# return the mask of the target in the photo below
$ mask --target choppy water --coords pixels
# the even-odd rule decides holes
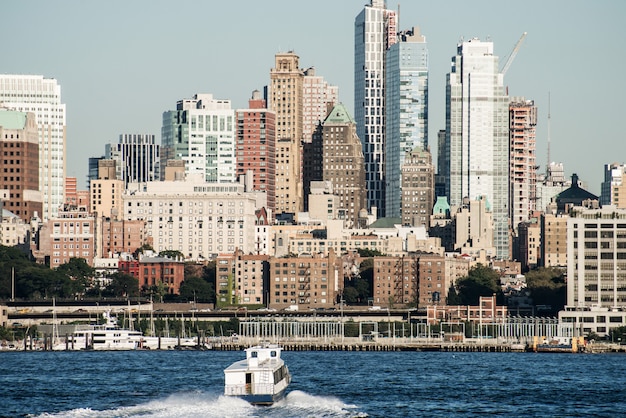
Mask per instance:
[[[567,416],[606,417],[624,416],[626,409],[626,356],[617,354],[456,353],[388,352],[282,352],[293,376],[287,398],[271,407],[255,407],[239,399],[223,397],[223,369],[243,356],[243,352],[154,351],[148,352],[0,352],[0,416],[59,417],[93,418],[98,417],[371,417],[463,417],[488,416],[563,417]]]

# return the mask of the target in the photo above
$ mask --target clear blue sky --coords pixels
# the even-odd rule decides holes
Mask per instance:
[[[353,69],[354,19],[368,0],[243,0],[205,1],[119,0],[93,1],[3,0],[0,9],[3,18],[0,27],[0,73],[38,74],[57,79],[62,87],[62,100],[67,106],[67,175],[78,177],[80,188],[85,188],[88,157],[103,155],[105,143],[117,142],[120,133],[153,133],[160,142],[161,112],[175,108],[176,101],[200,93],[211,93],[217,98],[230,99],[235,107],[245,107],[252,91],[268,84],[275,53],[294,49],[303,68],[311,66],[330,83],[339,86],[340,100],[353,110]],[[533,99],[540,109],[537,142],[538,163],[544,171],[547,160],[547,120],[549,91],[551,95],[551,160],[564,163],[566,174],[577,173],[591,192],[599,195],[604,163],[626,163],[626,143],[621,125],[626,109],[626,79],[622,74],[626,65],[626,0],[528,0],[520,2],[483,0],[414,1],[400,2],[400,30],[419,25],[429,44],[430,64],[430,145],[436,152],[436,132],[445,128],[445,78],[460,38],[492,39],[496,53],[504,61],[523,32],[529,32],[505,78],[510,95]],[[387,1],[387,8],[398,9],[398,2]]]

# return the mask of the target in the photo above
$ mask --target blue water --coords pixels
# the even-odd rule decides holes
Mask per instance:
[[[136,352],[0,352],[0,417],[71,417],[82,418],[105,417],[348,417],[474,417],[478,416],[537,417],[622,417],[626,410],[626,357],[622,354],[471,353],[407,352],[284,352],[283,356],[294,376],[286,399],[271,407],[254,407],[239,399],[223,397],[223,369],[231,363],[242,358],[243,352],[195,351]]]

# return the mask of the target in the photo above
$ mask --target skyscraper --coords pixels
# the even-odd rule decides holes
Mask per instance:
[[[317,75],[313,66],[304,71],[303,86],[303,110],[302,114],[303,118],[302,127],[303,142],[307,143],[312,141],[312,136],[319,123],[325,119],[328,113],[330,108],[338,102],[338,87],[329,84],[322,76]]]
[[[509,107],[510,141],[510,162],[511,166],[510,179],[510,216],[513,231],[517,232],[519,223],[530,220],[530,214],[535,210],[536,198],[536,142],[535,137],[537,121],[537,108],[532,100],[527,100],[523,98],[512,98]]]
[[[348,113],[343,104],[336,104],[325,120],[322,128],[323,176],[323,181],[331,182],[333,194],[339,197],[340,205],[345,211],[345,217],[348,226],[355,228],[358,224],[358,218],[360,210],[366,207],[366,191],[365,186],[364,159],[361,142],[357,136],[355,123]]]
[[[354,104],[355,120],[357,124],[357,135],[362,142],[365,161],[366,180],[368,192],[368,205],[377,207],[381,216],[385,216],[385,96],[386,52],[396,41],[397,33],[396,12],[386,9],[385,0],[370,0],[370,4],[365,6],[355,20],[355,45],[354,90],[355,100]]]
[[[3,171],[0,175],[0,190],[6,190],[9,199],[0,204],[0,212],[3,205],[8,210],[21,219],[24,223],[29,224],[35,215],[40,216],[42,209],[42,203],[38,177],[39,167],[39,137],[35,114],[0,109],[0,152]]]
[[[407,154],[415,149],[423,150],[428,147],[428,55],[425,37],[420,34],[419,28],[399,32],[397,42],[390,47],[387,53],[386,74],[386,140],[385,144],[386,200],[386,217],[405,217],[402,213],[402,194],[401,171]],[[432,208],[433,202],[429,202]]]
[[[240,109],[236,110],[237,118],[237,168],[236,172],[238,179],[249,171],[254,172],[253,189],[266,192],[267,196],[267,206],[272,212],[273,217],[275,206],[275,166],[276,126],[275,113],[267,108],[266,103],[259,91],[254,90],[247,109]]]
[[[290,213],[295,214],[303,210],[303,199],[301,169],[302,118],[303,107],[302,98],[304,73],[299,67],[299,56],[291,51],[286,53],[279,53],[275,55],[275,67],[270,70],[270,109],[276,113],[276,213]]]
[[[493,213],[494,231],[494,244],[498,258],[509,259],[509,154],[508,99],[503,86],[503,75],[498,68],[498,57],[493,54],[493,43],[481,41],[475,38],[457,44],[457,55],[452,58],[451,72],[447,75],[446,98],[446,133],[444,150],[449,156],[449,170],[446,175],[446,191],[452,206],[459,206],[465,197],[474,200],[479,197],[487,198],[487,205]]]
[[[155,135],[151,134],[120,134],[118,143],[105,144],[105,158],[115,160],[116,174],[117,179],[122,180],[125,187],[130,182],[143,182],[159,180],[160,176],[160,158],[159,154],[160,146],[155,143]]]
[[[61,88],[56,79],[49,79],[39,75],[14,75],[0,74],[0,107],[23,112],[31,112],[35,114],[39,137],[39,187],[42,194],[43,207],[41,217],[46,220],[56,216],[64,200],[64,183],[66,168],[66,111],[65,104],[61,104]]]
[[[163,112],[161,155],[161,167],[165,167],[167,160],[176,159],[185,160],[185,172],[189,174],[194,173],[202,174],[206,182],[235,182],[235,113],[231,106],[230,100],[214,99],[211,94],[195,94],[192,99],[178,100],[176,110]]]
[[[604,169],[604,180],[601,184],[601,189],[600,204],[604,206],[611,204],[621,208],[626,208],[626,165],[615,163],[605,164]]]
[[[432,157],[429,151],[417,145],[413,151],[407,153],[402,168],[401,194],[402,204],[401,211],[402,225],[417,226],[422,225],[429,229],[430,225],[430,217],[433,213],[434,199],[434,168],[432,162]]]

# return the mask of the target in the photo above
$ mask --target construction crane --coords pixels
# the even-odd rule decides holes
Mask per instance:
[[[528,32],[524,32],[516,44],[500,72],[503,76],[506,73],[512,63],[520,48]]]

